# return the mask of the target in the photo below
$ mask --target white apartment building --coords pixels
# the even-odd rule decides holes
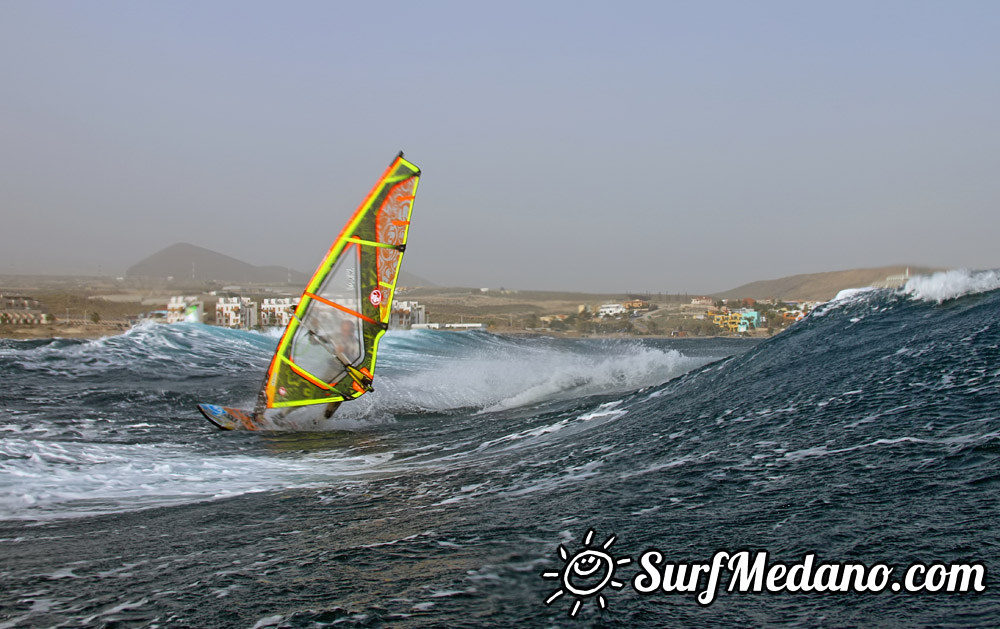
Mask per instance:
[[[203,322],[204,303],[194,296],[171,296],[168,302],[166,323],[175,323],[187,321],[198,322]]]
[[[251,328],[258,326],[258,303],[246,297],[219,297],[216,307],[216,325],[233,328]]]
[[[598,312],[598,316],[602,317],[622,315],[626,313],[626,309],[624,305],[615,303],[616,304],[605,304],[601,306]]]
[[[393,329],[405,329],[410,328],[415,325],[421,325],[426,323],[426,317],[425,306],[415,301],[402,301],[394,300],[392,306],[389,322],[389,327]]]
[[[283,327],[288,325],[300,300],[299,298],[264,298],[260,306],[260,324],[263,326],[272,326]]]

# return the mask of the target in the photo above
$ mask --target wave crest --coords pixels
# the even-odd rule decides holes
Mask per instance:
[[[975,271],[964,269],[958,269],[910,278],[902,289],[903,293],[919,300],[938,303],[968,295],[991,291],[1000,288],[1000,274],[997,270]]]

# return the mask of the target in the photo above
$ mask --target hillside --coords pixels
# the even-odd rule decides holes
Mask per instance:
[[[178,280],[211,281],[245,283],[305,283],[309,278],[303,273],[282,267],[272,266],[258,267],[228,256],[188,243],[176,243],[144,259],[128,268],[127,277],[139,277],[158,278],[173,277]]]
[[[255,266],[232,257],[201,247],[187,243],[176,243],[140,261],[128,268],[127,273],[128,278],[154,278],[161,279],[172,277],[178,281],[188,280],[202,282],[281,284],[303,285],[311,278],[306,273],[280,266]],[[404,270],[400,275],[399,284],[411,286],[432,285],[425,280]]]
[[[770,280],[756,281],[713,295],[721,299],[731,299],[749,297],[756,299],[777,298],[816,301],[825,301],[833,298],[841,290],[848,288],[865,287],[885,280],[887,276],[901,274],[908,267],[901,265],[875,268],[860,269],[796,275]],[[941,269],[909,266],[910,276],[931,273]]]

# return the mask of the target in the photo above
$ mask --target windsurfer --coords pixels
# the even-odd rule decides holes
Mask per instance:
[[[272,358],[253,413],[243,425],[252,430],[305,405],[323,404],[326,417],[332,416],[342,401],[352,400],[373,390],[372,382],[379,339],[387,329],[388,309],[381,306],[391,302],[406,241],[411,209],[421,171],[399,153],[364,202],[351,217],[310,280]],[[220,428],[231,428],[228,422],[219,420],[215,405],[200,405],[202,413]]]
[[[350,364],[358,358],[361,352],[357,331],[357,324],[349,318],[343,318],[340,322],[338,334],[334,341],[335,346],[338,358],[345,364]]]
[[[356,324],[350,319],[345,318],[341,320],[337,336],[334,340],[334,346],[338,359],[346,366],[358,357],[360,353],[360,344],[357,333]],[[341,404],[341,402],[332,402],[327,404],[324,410],[324,418],[330,418]]]

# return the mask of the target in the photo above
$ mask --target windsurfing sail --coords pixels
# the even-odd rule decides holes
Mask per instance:
[[[257,399],[253,417],[258,421],[268,409],[287,409],[307,405],[336,403],[351,400],[371,391],[379,343],[388,327],[394,293],[406,244],[412,208],[421,171],[399,153],[329,249],[302,294],[299,303],[282,336]]]

